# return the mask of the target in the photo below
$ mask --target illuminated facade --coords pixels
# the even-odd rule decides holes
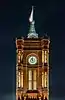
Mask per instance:
[[[49,36],[39,37],[38,36],[38,35],[35,30],[34,23],[35,25],[33,18],[33,10],[32,8],[30,23],[30,28],[27,38],[23,37],[19,38],[20,39],[16,38],[16,100],[49,100],[49,47],[50,41],[48,37]]]

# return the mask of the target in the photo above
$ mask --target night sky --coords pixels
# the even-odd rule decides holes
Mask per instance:
[[[34,16],[36,32],[40,35],[38,36],[43,36],[46,31],[50,37],[51,42],[50,59],[50,66],[52,69],[52,74],[50,80],[50,85],[52,93],[50,98],[52,98],[49,100],[64,100],[65,98],[65,1],[63,0],[45,0],[38,2],[38,0],[34,1],[30,0],[29,1],[15,0],[1,0],[0,3],[0,100],[15,100],[15,76],[16,58],[16,53],[15,42],[15,38],[18,37],[22,36],[26,37],[28,33],[29,27],[29,19],[28,21],[30,14],[32,5],[36,6],[35,7]]]

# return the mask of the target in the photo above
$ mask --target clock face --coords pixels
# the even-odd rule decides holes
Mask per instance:
[[[37,58],[34,56],[30,56],[28,60],[29,64],[36,64],[37,62]]]

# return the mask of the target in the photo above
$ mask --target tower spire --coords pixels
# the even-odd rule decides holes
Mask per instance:
[[[33,5],[32,8],[31,14],[29,18],[29,22],[32,22],[33,20]]]
[[[32,5],[32,10],[29,18],[30,26],[29,33],[28,34],[28,38],[38,38],[38,35],[35,30],[35,25],[34,27],[35,21],[33,19],[33,14],[34,10],[33,12],[34,9]]]

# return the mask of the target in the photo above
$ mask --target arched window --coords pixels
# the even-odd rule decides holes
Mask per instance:
[[[29,90],[32,90],[32,71],[30,69],[28,75],[29,75],[28,79],[29,87],[28,85]]]
[[[33,89],[36,90],[37,88],[36,76],[36,70],[34,70],[33,73]]]

